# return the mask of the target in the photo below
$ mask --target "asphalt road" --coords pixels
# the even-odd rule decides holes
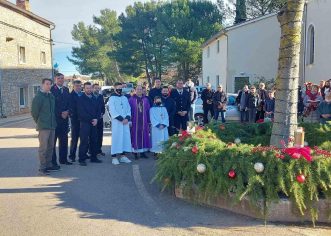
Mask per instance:
[[[144,236],[173,235],[284,235],[331,235],[331,229],[325,225],[312,228],[308,225],[295,225],[269,224],[265,227],[264,222],[232,213],[227,211],[195,205],[175,198],[171,192],[160,192],[159,185],[150,183],[155,170],[155,161],[152,159],[135,161],[131,164],[113,166],[109,155],[111,139],[110,132],[106,131],[104,151],[108,154],[103,158],[104,164],[90,164],[86,167],[82,167],[77,164],[70,166],[63,166],[61,171],[53,174],[49,177],[37,177],[37,134],[31,120],[25,120],[21,122],[11,123],[0,127],[0,235],[8,236],[15,235],[62,235],[140,235]]]

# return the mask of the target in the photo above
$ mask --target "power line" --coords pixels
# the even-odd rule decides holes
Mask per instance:
[[[79,46],[79,44],[77,43],[64,42],[56,41],[52,41],[55,43],[62,44],[66,44],[70,45]]]
[[[51,39],[44,36],[40,35],[37,34],[20,27],[14,25],[1,21],[0,20],[0,24],[2,24],[9,27],[16,29],[33,36],[43,40],[47,40],[45,41],[50,42],[52,41],[54,43],[60,44],[64,44],[78,46],[80,45],[77,43],[63,42],[59,41],[55,41]]]
[[[40,35],[37,34],[32,32],[25,29],[11,24],[1,21],[0,20],[0,24],[2,24],[9,27],[19,30],[30,35],[40,39],[44,40],[48,42],[49,42],[53,41],[51,39],[44,36]]]

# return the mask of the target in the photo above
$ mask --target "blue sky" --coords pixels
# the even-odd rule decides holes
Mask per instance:
[[[71,48],[77,43],[71,39],[71,32],[73,25],[81,21],[85,22],[87,24],[91,24],[93,15],[99,15],[100,10],[107,8],[115,10],[119,13],[124,11],[127,6],[132,4],[138,0],[96,0],[92,1],[84,0],[59,0],[55,1],[47,0],[30,0],[31,10],[34,13],[55,23],[56,27],[53,33],[53,39],[55,43],[53,51],[54,62],[58,62],[60,71],[67,75],[78,74],[74,66],[67,60],[67,56],[71,57]],[[15,4],[16,0],[9,0]],[[147,0],[139,0],[143,2]],[[216,2],[216,0],[211,1]]]

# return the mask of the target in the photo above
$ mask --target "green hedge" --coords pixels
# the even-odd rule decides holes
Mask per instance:
[[[235,138],[240,138],[242,143],[251,144],[257,146],[257,145],[268,146],[270,141],[271,134],[272,128],[272,124],[270,121],[269,123],[253,124],[229,123],[226,124],[212,123],[206,127],[209,128],[215,133],[218,138],[225,142],[234,142]],[[305,131],[305,138],[311,148],[312,147],[317,146],[323,149],[331,151],[331,124],[326,125],[307,123],[302,123],[298,126],[304,127]]]

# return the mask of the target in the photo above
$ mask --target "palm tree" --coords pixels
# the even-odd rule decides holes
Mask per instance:
[[[281,33],[279,57],[278,75],[276,81],[276,99],[275,116],[270,144],[276,146],[280,146],[280,141],[283,140],[288,143],[289,138],[294,136],[294,133],[297,128],[297,111],[299,76],[300,51],[302,32],[302,25],[305,1],[306,0],[287,0],[287,2],[282,10],[278,14],[278,18],[281,28]]]

